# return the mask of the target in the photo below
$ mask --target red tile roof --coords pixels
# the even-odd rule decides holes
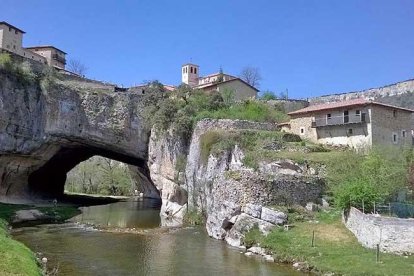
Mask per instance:
[[[372,101],[361,98],[357,99],[338,102],[314,105],[295,111],[288,113],[288,115],[295,115],[308,113],[319,112],[317,111],[328,110],[337,109],[345,107],[362,106],[371,105],[369,104],[375,105],[398,109],[410,112],[414,112],[413,110],[405,108],[390,105]]]

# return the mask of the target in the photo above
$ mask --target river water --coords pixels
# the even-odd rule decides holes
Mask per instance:
[[[50,224],[31,227],[16,228],[13,232],[14,238],[22,242],[34,251],[43,253],[49,260],[48,267],[59,267],[59,275],[208,275],[303,275],[287,267],[272,263],[267,263],[259,259],[245,256],[237,249],[228,246],[225,242],[212,239],[208,237],[203,228],[168,228],[160,226],[159,206],[156,202],[149,200],[119,202],[100,206],[82,207],[82,214],[74,218],[71,222],[63,224]]]

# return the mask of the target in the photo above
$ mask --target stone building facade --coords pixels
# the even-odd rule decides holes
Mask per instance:
[[[66,59],[65,57],[66,53],[58,49],[53,46],[43,46],[31,47],[23,48],[23,36],[25,33],[24,31],[4,21],[0,23],[0,50],[6,51],[20,56],[26,58],[54,67],[58,69],[65,69]]]
[[[203,90],[207,92],[214,92],[225,93],[227,92],[233,95],[235,101],[239,101],[253,98],[257,98],[257,94],[259,90],[237,77],[227,74],[221,72],[209,75],[202,77],[199,76],[199,66],[194,64],[189,64],[182,65],[182,82],[194,88]]]
[[[363,99],[354,100],[310,106],[290,113],[291,119],[288,125],[284,124],[284,129],[291,132],[299,135],[313,142],[324,144],[349,146],[356,149],[368,148],[377,145],[407,146],[412,145],[413,114],[412,110],[384,104]]]
[[[66,53],[63,51],[53,46],[33,46],[35,47],[31,47],[25,48],[45,58],[49,66],[51,66],[60,69],[65,69],[66,61]]]

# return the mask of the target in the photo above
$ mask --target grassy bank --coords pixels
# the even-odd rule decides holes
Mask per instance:
[[[343,275],[412,275],[414,268],[414,256],[399,256],[390,254],[380,253],[380,263],[376,263],[376,254],[375,250],[366,249],[361,246],[351,232],[342,224],[339,212],[332,212],[326,213],[322,212],[314,219],[319,223],[305,222],[296,222],[291,230],[287,231],[280,229],[273,231],[266,237],[259,235],[256,229],[247,234],[247,238],[250,242],[254,241],[274,252],[276,258],[281,262],[307,262],[315,271],[324,272],[334,272]],[[315,233],[315,240],[314,247],[311,246],[313,230]]]
[[[16,211],[27,209],[37,209],[43,213],[51,217],[52,220],[58,222],[63,221],[79,213],[78,209],[70,206],[46,207],[36,207],[24,205],[0,204],[0,275],[42,275],[42,271],[36,260],[34,253],[27,247],[23,244],[12,239],[7,228],[13,217]]]
[[[0,221],[0,275],[41,275],[41,270],[37,263],[34,253],[28,248],[20,242],[14,240],[9,236],[7,228],[7,222],[1,218]]]

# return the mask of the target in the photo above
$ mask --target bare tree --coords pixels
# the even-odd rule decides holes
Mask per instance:
[[[70,71],[81,76],[83,76],[86,74],[87,68],[80,60],[74,59],[70,59],[67,65],[68,72],[69,71]]]
[[[250,66],[247,66],[243,68],[239,76],[239,77],[250,85],[254,87],[259,87],[260,82],[262,79],[259,68]]]

